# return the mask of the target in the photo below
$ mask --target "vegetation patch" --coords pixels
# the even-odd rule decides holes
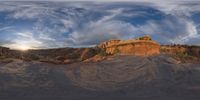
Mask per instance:
[[[190,55],[186,52],[176,52],[176,56],[181,57],[190,57]]]
[[[114,50],[114,54],[116,54],[120,53],[120,50],[116,47]]]
[[[186,63],[190,63],[199,62],[200,60],[200,58],[189,54],[190,53],[184,52],[176,52],[176,56],[175,54],[176,58],[179,58],[177,59],[181,60],[181,62]]]
[[[101,56],[102,57],[111,55],[107,53],[106,52],[106,51],[102,49],[102,51],[101,49],[97,55]]]
[[[0,60],[3,60],[7,58],[8,57],[2,56],[0,56]]]

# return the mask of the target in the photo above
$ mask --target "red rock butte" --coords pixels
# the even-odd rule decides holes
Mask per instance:
[[[150,36],[146,35],[147,36],[140,37],[136,39],[126,40],[111,40],[104,42],[97,47],[103,48],[106,52],[106,53],[111,54],[129,55],[146,56],[150,56],[160,54],[160,45],[156,42],[152,40]]]

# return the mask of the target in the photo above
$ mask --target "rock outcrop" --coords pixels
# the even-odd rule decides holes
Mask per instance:
[[[183,53],[193,56],[195,56],[200,57],[200,46],[195,46],[181,45],[165,45],[161,46],[161,52],[168,54],[172,54]]]
[[[8,55],[9,51],[9,48],[4,47],[0,47],[0,56],[4,56]]]
[[[161,48],[161,52],[165,54],[171,55],[177,59],[178,59],[183,63],[200,63],[200,46],[193,46],[185,45],[181,45],[175,44],[177,45],[162,45]]]
[[[151,39],[150,36],[143,36],[145,37],[141,37],[137,39],[127,40],[110,40],[103,43],[98,46],[99,47],[105,50],[107,52],[105,53],[112,54],[129,55],[148,56],[155,55],[156,55],[160,53],[160,45],[156,42]]]

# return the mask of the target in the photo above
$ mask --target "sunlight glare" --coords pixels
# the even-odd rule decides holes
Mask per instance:
[[[25,45],[21,45],[20,47],[19,45],[19,50],[26,51],[30,49],[30,47]]]

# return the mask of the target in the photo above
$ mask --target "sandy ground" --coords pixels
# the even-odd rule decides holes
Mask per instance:
[[[57,65],[38,62],[27,62],[19,60],[15,60],[11,62],[0,62],[0,100],[200,100],[200,64],[182,64],[174,59],[165,55],[160,55],[153,57],[147,57],[125,56],[117,56],[98,62],[86,62],[78,63],[67,65]]]

